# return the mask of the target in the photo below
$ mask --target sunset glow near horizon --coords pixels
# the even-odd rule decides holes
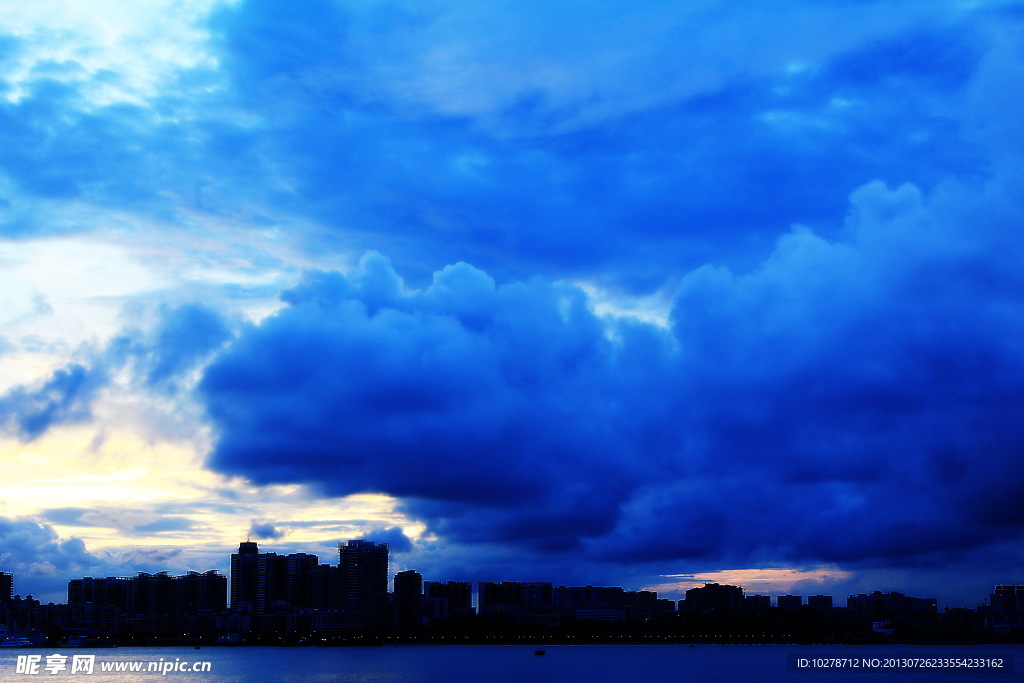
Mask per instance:
[[[957,606],[983,602],[995,583],[1024,584],[1024,99],[1024,2],[630,2],[365,2],[253,0],[80,4],[45,0],[0,11],[0,570],[15,574],[15,592],[63,602],[69,578],[227,568],[229,554],[247,537],[276,552],[315,552],[335,562],[338,542],[358,537],[391,544],[392,571],[415,569],[431,580],[517,580],[648,588],[675,599],[704,580],[743,585],[752,592],[836,595],[891,589]]]

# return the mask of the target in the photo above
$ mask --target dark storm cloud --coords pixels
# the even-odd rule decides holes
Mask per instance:
[[[541,553],[642,561],[804,562],[926,564],[1023,534],[1024,512],[1018,494],[1024,484],[1024,348],[1024,279],[1019,270],[1019,203],[997,182],[969,187],[950,183],[927,197],[912,186],[866,185],[852,194],[844,241],[829,241],[801,227],[780,238],[771,257],[745,275],[708,265],[685,276],[673,306],[670,327],[597,318],[582,291],[570,285],[538,281],[499,284],[465,263],[440,271],[427,289],[407,289],[382,257],[370,254],[353,273],[315,273],[284,297],[287,307],[242,336],[207,370],[200,388],[220,436],[210,466],[261,483],[305,482],[337,495],[375,490],[404,498],[405,509],[449,541],[508,544]]]
[[[284,295],[290,306],[241,339],[206,372],[201,387],[209,413],[222,432],[213,466],[246,475],[260,483],[313,480],[333,495],[382,490],[422,500],[509,511],[536,504],[541,518],[525,525],[507,518],[510,534],[534,538],[545,533],[562,538],[562,523],[599,533],[613,521],[615,507],[637,476],[633,465],[618,457],[635,446],[625,440],[645,419],[622,435],[613,430],[629,407],[623,403],[644,379],[647,360],[630,356],[635,350],[611,345],[599,320],[587,308],[584,294],[575,287],[538,281],[497,286],[487,275],[462,263],[439,272],[429,290],[406,293],[387,262],[374,254],[364,258],[359,272],[347,278],[337,273],[312,274],[304,285]],[[617,367],[633,370],[632,385],[620,387],[612,377]],[[467,534],[478,520],[466,519]]]

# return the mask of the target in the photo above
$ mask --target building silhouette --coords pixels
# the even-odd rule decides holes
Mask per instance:
[[[1003,625],[1024,625],[1024,585],[997,585],[989,600],[989,612],[992,623]]]
[[[90,604],[105,607],[114,607],[127,614],[129,607],[129,593],[132,589],[133,578],[123,577],[111,577],[101,578],[86,577],[79,579],[71,579],[68,584],[68,604],[72,606]]]
[[[10,602],[13,597],[13,575],[5,572],[0,572],[0,602]]]
[[[233,609],[239,612],[255,612],[257,603],[258,545],[254,542],[247,541],[239,544],[238,552],[231,555],[230,566],[230,604]]]
[[[340,609],[342,603],[341,580],[341,574],[338,567],[330,564],[319,564],[309,570],[308,598],[310,607]]]
[[[777,605],[780,610],[785,611],[799,611],[803,606],[803,601],[802,596],[790,595],[780,595],[777,599]]]
[[[339,555],[338,572],[340,599],[340,607],[348,612],[353,628],[384,629],[388,624],[389,601],[388,596],[388,564],[389,548],[387,544],[380,544],[364,540],[351,540],[346,544],[339,544]]]
[[[226,609],[227,603],[227,579],[215,569],[204,573],[190,571],[183,575],[174,577],[174,611],[178,614],[193,614],[203,612],[214,612]]]
[[[128,612],[132,614],[152,615],[163,614],[172,614],[175,610],[175,582],[168,572],[164,571],[154,574],[141,572],[128,583],[132,587],[128,592]]]
[[[682,613],[693,615],[703,614],[736,615],[741,614],[744,602],[743,588],[736,586],[714,583],[707,583],[702,587],[693,588],[686,591],[684,600],[680,602],[679,608]]]
[[[558,617],[585,621],[596,621],[617,622],[636,617],[650,619],[659,614],[675,611],[671,601],[660,602],[655,591],[627,591],[620,587],[589,586],[558,586],[553,589],[553,601],[555,613]]]
[[[423,585],[424,599],[424,619],[429,622],[438,619],[453,617],[465,617],[473,614],[472,599],[472,583],[462,581],[425,581]]]
[[[319,607],[313,582],[314,571],[319,565],[319,559],[316,555],[304,553],[294,553],[284,557],[284,598],[287,603],[294,608],[304,608]]]
[[[830,611],[833,607],[833,600],[832,596],[826,595],[814,595],[807,598],[807,605],[812,609],[819,611]]]
[[[397,627],[401,630],[409,630],[421,626],[423,622],[423,607],[424,603],[422,575],[412,570],[408,570],[397,573],[394,578],[394,601]]]
[[[916,598],[897,592],[882,593],[878,590],[872,593],[848,596],[846,614],[849,621],[862,624],[868,624],[874,632],[890,637],[898,630],[902,632],[933,629],[937,622],[937,601],[933,598]]]
[[[394,593],[388,594],[388,545],[354,539],[339,545],[338,565],[321,564],[315,554],[260,553],[257,544],[246,540],[231,557],[231,580],[215,571],[174,576],[165,571],[126,577],[86,577],[68,581],[68,604],[43,604],[31,597],[13,596],[13,576],[0,572],[0,626],[12,633],[34,632],[56,643],[62,636],[112,642],[243,642],[253,644],[378,644],[388,637],[414,642],[552,638],[580,642],[790,642],[1015,642],[1024,642],[1024,585],[999,585],[979,609],[955,608],[938,613],[936,601],[895,592],[851,595],[845,607],[833,606],[832,596],[793,596],[779,596],[776,608],[767,595],[744,596],[742,587],[710,583],[687,591],[677,613],[671,600],[659,599],[655,592],[600,586],[554,586],[546,582],[481,582],[477,585],[478,615],[472,606],[473,584],[461,581],[424,581],[419,571],[405,570],[394,575]]]
[[[743,609],[744,613],[748,615],[762,615],[767,613],[771,608],[771,597],[767,595],[753,594],[744,596]]]
[[[202,623],[215,623],[217,616],[227,608],[227,578],[215,570],[202,573],[191,571],[181,576],[172,576],[166,571],[155,573],[140,572],[134,577],[117,577],[72,579],[68,583],[68,601],[65,621],[90,634],[111,634],[127,628],[136,633],[154,634],[193,629]]]
[[[479,582],[478,587],[478,607],[480,615],[505,615],[520,622],[543,621],[553,618],[554,610],[552,584],[548,582]]]

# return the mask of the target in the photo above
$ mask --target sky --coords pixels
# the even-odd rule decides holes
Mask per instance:
[[[391,570],[416,569],[428,580],[519,580],[654,589],[668,598],[709,580],[744,585],[750,592],[845,595],[879,589],[938,599],[941,606],[975,606],[999,583],[1024,583],[1024,98],[1024,1],[663,1],[247,0],[0,2],[0,570],[15,574],[15,592],[63,602],[69,578],[228,568],[229,554],[248,537],[270,552],[315,552],[335,562],[337,542],[357,537],[391,543]]]

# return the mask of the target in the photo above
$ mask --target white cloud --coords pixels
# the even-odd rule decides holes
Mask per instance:
[[[207,36],[197,23],[219,0],[155,0],[144,2],[125,0],[93,0],[89,2],[68,2],[64,0],[38,0],[24,3],[4,3],[0,11],[0,23],[7,33],[21,39],[23,48],[17,68],[9,71],[7,77],[15,87],[7,96],[14,101],[23,95],[22,87],[43,68],[49,77],[72,80],[95,80],[90,88],[90,98],[96,106],[118,101],[139,101],[160,94],[162,86],[181,69],[214,64],[204,45]]]

